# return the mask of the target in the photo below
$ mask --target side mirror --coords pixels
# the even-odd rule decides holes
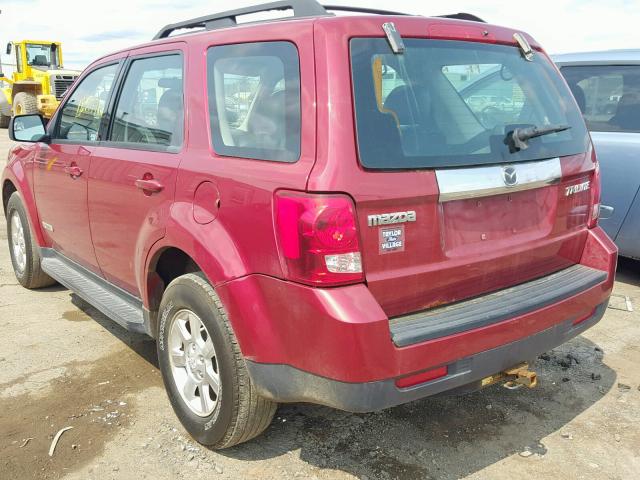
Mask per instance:
[[[9,55],[11,54],[12,48],[12,44],[13,43],[9,42],[6,47],[6,54]]]
[[[40,142],[49,143],[50,139],[46,133],[45,122],[44,118],[38,114],[29,114],[27,115],[20,115],[12,117],[9,126],[9,138],[14,141],[23,142],[36,143]]]

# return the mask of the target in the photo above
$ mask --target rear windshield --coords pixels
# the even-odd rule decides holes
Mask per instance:
[[[589,130],[608,132],[640,132],[640,65],[626,66],[604,65],[592,66],[566,66],[561,69],[585,118]]]
[[[405,54],[393,54],[385,38],[353,38],[350,43],[359,159],[365,167],[387,169],[426,168],[534,160],[581,153],[587,150],[588,135],[584,122],[570,91],[549,60],[541,54],[536,54],[531,62],[525,60],[517,47],[484,44],[471,42],[418,39],[405,39]],[[568,125],[568,130],[530,139],[527,148],[511,154],[505,142],[506,135],[517,127]]]

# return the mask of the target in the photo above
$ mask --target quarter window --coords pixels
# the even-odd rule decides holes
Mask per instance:
[[[93,142],[98,140],[98,133],[117,71],[117,63],[95,70],[87,75],[73,92],[62,108],[58,125],[54,135],[55,139],[83,142]]]
[[[296,161],[300,155],[300,78],[297,48],[289,42],[263,42],[213,47],[209,49],[207,61],[210,123],[214,150],[220,155],[257,159],[290,162]]]
[[[156,146],[171,146],[176,147],[182,145],[184,119],[183,96],[183,72],[182,57],[178,54],[137,59],[132,62],[119,97],[109,141]]]

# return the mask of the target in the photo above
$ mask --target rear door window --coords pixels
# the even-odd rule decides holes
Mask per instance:
[[[561,69],[584,115],[589,130],[611,132],[640,132],[640,66],[593,65],[595,66],[566,66]]]
[[[157,148],[178,147],[182,145],[184,118],[183,95],[183,68],[182,55],[172,54],[137,59],[132,61],[117,102],[114,119],[109,138],[110,141],[128,144],[132,146]]]
[[[207,66],[210,125],[214,151],[220,155],[276,161],[293,162],[300,157],[300,74],[298,54],[295,46],[288,42],[263,42],[211,47],[208,52]]]
[[[354,98],[359,158],[364,167],[388,169],[426,168],[535,160],[586,152],[588,142],[587,130],[569,91],[550,61],[538,52],[531,62],[524,60],[517,47],[471,42],[405,38],[405,54],[393,54],[385,38],[355,38],[350,41]],[[530,139],[526,148],[512,154],[505,142],[507,134],[517,128],[555,126],[570,126],[568,130]]]

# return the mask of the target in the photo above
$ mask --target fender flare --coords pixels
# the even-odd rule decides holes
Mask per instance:
[[[199,224],[193,219],[193,205],[189,202],[177,202],[172,205],[166,227],[166,235],[149,246],[143,256],[146,260],[138,266],[137,280],[144,307],[148,309],[151,303],[150,287],[153,283],[151,275],[160,256],[166,249],[173,248],[181,250],[193,260],[214,287],[232,279],[240,277],[248,274],[246,263],[231,236],[223,224],[217,220],[205,225]]]
[[[27,173],[24,169],[22,162],[14,155],[5,168],[2,178],[2,190],[4,194],[5,183],[9,181],[20,195],[30,220],[31,224],[32,232],[35,236],[38,246],[42,248],[48,246],[43,233],[34,196],[33,188],[33,182],[30,182]]]

